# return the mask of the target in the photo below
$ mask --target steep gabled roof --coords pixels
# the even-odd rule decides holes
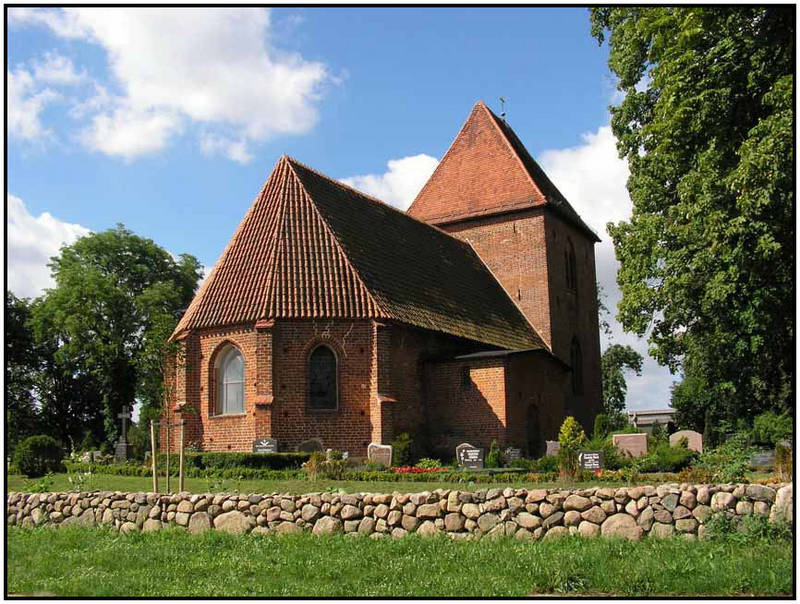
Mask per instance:
[[[517,136],[504,120],[497,117],[482,101],[478,101],[445,155],[408,210],[408,214],[435,225],[442,225],[467,219],[542,206],[553,208],[594,240],[599,241],[597,235],[587,226],[529,153]]]
[[[397,321],[508,349],[543,347],[542,341],[469,244],[460,241],[377,200],[322,175],[286,156],[282,157],[209,276],[178,325],[173,337],[187,330],[277,318],[381,318]]]

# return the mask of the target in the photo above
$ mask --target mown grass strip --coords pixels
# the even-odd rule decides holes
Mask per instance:
[[[673,595],[788,595],[793,592],[792,541],[757,539],[745,544],[733,539],[695,541],[647,539],[636,543],[615,540],[567,538],[530,543],[504,539],[475,542],[452,541],[448,538],[422,539],[415,536],[378,540],[339,536],[320,538],[308,534],[282,537],[232,536],[214,532],[194,536],[178,530],[123,536],[110,530],[73,528],[28,530],[13,527],[8,530],[7,576],[9,593],[72,596],[412,596],[522,596],[540,594],[606,594],[636,596]]]

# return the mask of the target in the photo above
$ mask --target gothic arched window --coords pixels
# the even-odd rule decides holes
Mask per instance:
[[[582,354],[580,344],[577,337],[573,337],[570,349],[570,363],[572,370],[572,388],[573,394],[578,395],[583,394],[583,377]]]
[[[320,345],[313,350],[309,358],[309,408],[319,410],[335,410],[338,404],[337,359],[332,349],[325,345]]]
[[[244,413],[244,360],[241,353],[236,347],[229,345],[219,354],[216,366],[216,380],[217,384],[216,395],[215,413],[219,415]]]

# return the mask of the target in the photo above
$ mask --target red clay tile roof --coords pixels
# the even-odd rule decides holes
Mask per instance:
[[[463,242],[388,205],[326,177],[285,156],[278,163],[222,255],[177,326],[173,338],[192,329],[258,321],[275,318],[378,318],[390,319],[507,349],[544,348],[541,339],[468,243]]]
[[[478,101],[445,155],[408,210],[408,214],[432,224],[441,225],[467,219],[542,206],[553,208],[594,240],[599,241],[598,237],[584,222],[528,152],[520,140],[506,122],[497,117],[482,101]]]

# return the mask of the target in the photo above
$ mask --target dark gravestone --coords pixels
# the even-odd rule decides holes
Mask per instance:
[[[298,451],[303,452],[324,452],[324,448],[322,443],[320,439],[314,438],[301,442],[298,446]]]
[[[507,447],[504,452],[504,456],[507,463],[521,458],[522,450],[519,448],[511,447]]]
[[[368,445],[367,454],[368,460],[372,462],[379,463],[387,467],[391,467],[393,450],[391,445],[384,445],[377,443],[371,443]]]
[[[277,439],[266,437],[264,438],[260,438],[253,441],[253,453],[274,453],[278,452],[278,443]]]
[[[473,446],[467,443],[463,443],[456,447],[456,456],[459,466],[471,469],[482,469],[484,466],[484,449]]]
[[[580,451],[578,456],[579,468],[583,470],[599,470],[603,469],[603,451]]]

